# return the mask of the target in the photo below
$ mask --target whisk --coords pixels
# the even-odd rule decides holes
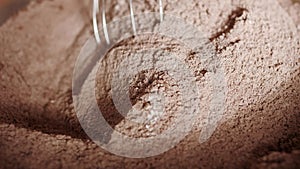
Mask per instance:
[[[94,36],[95,38],[97,43],[100,44],[101,40],[98,27],[98,21],[97,16],[100,10],[99,9],[99,0],[93,0],[93,13],[92,11]],[[106,9],[105,4],[106,4],[105,0],[102,0],[102,6],[101,10],[102,14],[102,25],[105,39],[107,44],[110,44],[110,40],[107,28],[106,15]],[[130,14],[132,25],[132,27],[134,35],[136,34],[136,28],[134,14],[132,0],[129,0],[129,6]],[[162,0],[159,0],[159,6],[160,18],[160,22],[164,21],[163,20],[163,9]]]

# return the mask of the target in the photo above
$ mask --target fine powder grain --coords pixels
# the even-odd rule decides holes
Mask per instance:
[[[199,106],[204,114],[199,116],[192,132],[173,149],[161,155],[144,159],[131,159],[116,156],[103,150],[90,140],[81,128],[72,104],[72,73],[76,59],[86,39],[91,36],[92,28],[90,21],[90,4],[86,2],[66,0],[55,0],[51,1],[31,2],[27,8],[8,20],[0,28],[0,112],[1,128],[0,147],[2,151],[0,155],[0,165],[7,168],[125,168],[268,168],[269,164],[279,168],[291,168],[296,166],[299,161],[300,96],[299,39],[299,14],[296,10],[300,4],[287,3],[282,0],[278,2],[273,0],[257,1],[231,0],[216,0],[194,1],[164,0],[164,8],[166,13],[180,17],[206,34],[210,42],[215,48],[220,65],[224,70],[227,90],[223,116],[212,136],[201,145],[198,140],[212,95],[208,81],[213,73],[210,68],[194,61],[192,55],[187,48],[175,40],[151,35],[128,39],[114,48],[102,59],[101,63],[109,65],[98,70],[97,83],[98,105],[104,112],[109,114],[114,108],[109,91],[102,90],[109,86],[114,66],[118,64],[132,52],[146,48],[154,48],[163,44],[167,46],[166,51],[186,60],[190,66],[196,70],[195,74],[198,88],[203,92]],[[166,72],[158,72],[148,70],[139,74],[132,80],[130,91],[131,101],[136,109],[149,116],[149,123],[145,126],[135,126],[117,117],[111,117],[111,125],[120,132],[135,137],[147,137],[157,134],[172,122],[171,116],[176,113],[176,105],[180,105],[179,95],[174,94],[178,89]],[[148,98],[156,98],[152,91],[165,95],[169,116],[159,121],[157,129],[151,123],[159,113],[145,111],[154,106]],[[125,0],[107,3],[109,21],[129,14]],[[150,11],[158,11],[158,3],[154,0],[148,0],[144,2],[134,1],[134,11],[138,13]]]

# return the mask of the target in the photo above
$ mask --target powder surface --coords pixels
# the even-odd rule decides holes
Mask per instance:
[[[0,164],[6,168],[124,168],[248,168],[266,168],[272,159],[287,159],[299,161],[299,153],[295,149],[299,149],[300,106],[299,31],[299,20],[298,5],[270,0],[263,1],[225,0],[186,1],[168,0],[163,3],[166,13],[180,17],[197,28],[207,36],[207,40],[213,45],[221,66],[224,70],[227,87],[225,110],[224,114],[212,136],[206,142],[199,144],[199,133],[203,129],[204,121],[210,113],[208,105],[212,97],[211,87],[208,82],[214,72],[205,64],[195,61],[187,47],[174,40],[157,36],[140,36],[130,39],[112,49],[102,60],[102,65],[98,71],[97,82],[98,105],[110,116],[114,109],[108,89],[111,84],[112,74],[116,65],[133,52],[147,48],[155,48],[162,45],[166,45],[165,53],[169,52],[182,59],[195,71],[197,86],[203,94],[199,105],[201,112],[191,133],[173,149],[161,155],[144,159],[131,159],[116,156],[105,151],[88,139],[77,120],[72,103],[72,73],[77,56],[86,39],[91,36],[90,7],[88,2],[65,0],[66,1],[55,0],[51,1],[31,2],[28,8],[10,19],[0,27],[0,112],[1,131],[0,144]],[[131,101],[139,113],[150,114],[149,121],[154,120],[156,115],[149,99],[157,96],[150,94],[154,91],[165,96],[167,102],[166,107],[170,116],[176,113],[176,105],[180,105],[180,94],[174,95],[178,89],[167,73],[149,70],[139,74],[131,82]],[[156,134],[172,121],[167,117],[158,123],[158,129],[149,122],[148,126],[137,126],[113,116],[110,121],[116,130],[135,137],[148,137]],[[108,21],[129,14],[125,0],[111,1],[108,5]],[[153,0],[142,2],[134,1],[134,11],[137,13],[149,11],[158,11],[158,3]],[[277,165],[289,168],[297,163],[286,161]],[[147,86],[147,80],[152,79],[153,83]],[[292,153],[276,153],[272,151],[283,151]]]

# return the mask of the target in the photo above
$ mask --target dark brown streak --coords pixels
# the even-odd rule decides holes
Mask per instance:
[[[226,36],[234,27],[237,21],[237,18],[241,17],[245,11],[249,11],[245,8],[238,7],[237,9],[233,10],[229,16],[228,17],[228,18],[225,22],[221,28],[221,31],[219,31],[212,35],[209,39],[211,41],[213,41],[218,38],[222,35],[225,35]]]

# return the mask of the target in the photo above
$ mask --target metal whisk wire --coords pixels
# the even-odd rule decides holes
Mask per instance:
[[[92,14],[93,20],[93,25],[94,35],[97,43],[100,43],[101,41],[98,28],[98,24],[97,15],[99,12],[99,0],[93,0],[93,10]]]
[[[136,35],[136,30],[135,21],[133,9],[132,0],[129,0],[130,15],[131,17],[132,27],[134,35]]]
[[[106,9],[105,11],[106,7],[105,9],[106,3],[105,5],[105,0],[102,0],[102,22],[104,34],[107,44],[111,44],[110,43],[107,27],[106,20]]]
[[[100,44],[101,40],[98,27],[98,21],[97,16],[100,10],[99,9],[99,0],[93,0],[93,11],[92,9],[93,25],[94,35],[97,43]],[[102,9],[101,7],[102,13],[102,23],[105,40],[106,40],[107,44],[110,44],[109,34],[108,34],[106,18],[106,1],[104,0],[102,0]],[[134,13],[133,9],[133,5],[132,0],[129,0],[129,7],[133,32],[135,36],[136,32],[136,29]],[[161,21],[162,23],[163,19],[163,14],[164,16],[162,0],[159,0],[160,22]]]

